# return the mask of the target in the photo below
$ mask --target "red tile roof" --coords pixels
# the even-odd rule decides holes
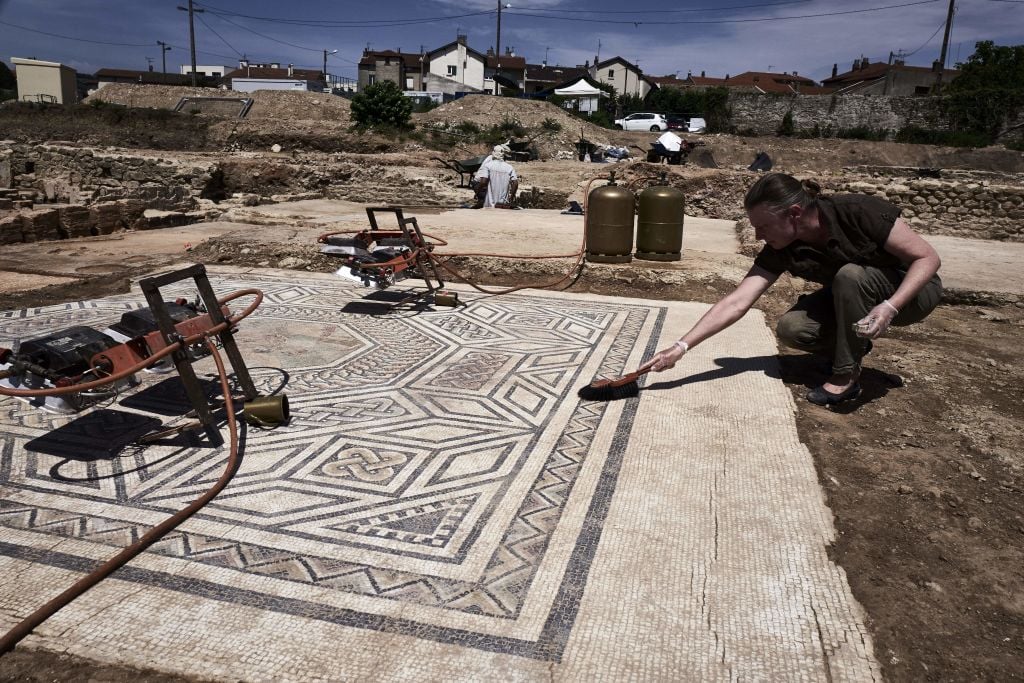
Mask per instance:
[[[684,79],[680,79],[676,76],[648,76],[648,80],[657,84],[660,86],[682,86],[687,85],[687,81]]]
[[[499,64],[502,69],[519,70],[525,69],[527,65],[524,57],[520,56],[512,56],[506,55],[500,56],[488,55],[486,58],[486,66],[489,68],[497,68]]]

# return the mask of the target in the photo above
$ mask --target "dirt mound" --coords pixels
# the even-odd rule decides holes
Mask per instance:
[[[611,145],[610,131],[574,117],[555,105],[545,101],[498,97],[486,95],[471,95],[451,102],[425,113],[413,115],[413,120],[419,126],[427,128],[455,129],[460,123],[469,122],[476,124],[480,129],[485,129],[507,120],[515,122],[527,129],[527,137],[532,138],[542,159],[553,158],[560,152],[568,156],[576,151],[576,143],[581,136],[596,145]],[[556,123],[559,130],[553,130],[550,122]]]
[[[347,99],[329,94],[301,91],[260,90],[251,93],[180,86],[120,83],[107,85],[86,99],[87,104],[96,100],[131,107],[174,109],[182,97],[252,98],[254,102],[246,117],[246,121],[281,120],[328,121],[348,126],[350,122],[350,104]]]

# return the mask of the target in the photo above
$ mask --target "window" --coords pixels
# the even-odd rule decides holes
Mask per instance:
[[[614,69],[610,69],[609,68],[607,77],[611,79],[612,78],[614,78]]]
[[[447,76],[451,77],[456,76],[457,72],[457,66],[455,65],[448,65],[447,68]]]
[[[368,76],[368,85],[374,85],[376,82],[376,76],[372,74]]]

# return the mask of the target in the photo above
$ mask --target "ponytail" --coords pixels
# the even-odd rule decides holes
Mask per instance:
[[[817,182],[808,179],[801,181],[789,175],[781,173],[770,173],[759,179],[748,191],[744,200],[744,208],[748,211],[759,205],[767,205],[768,209],[774,212],[784,212],[789,206],[797,205],[806,210],[816,207],[821,188]]]

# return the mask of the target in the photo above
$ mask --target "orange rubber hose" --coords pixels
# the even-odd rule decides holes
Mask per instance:
[[[230,432],[230,451],[225,469],[218,481],[205,493],[188,506],[151,529],[134,543],[76,582],[70,587],[35,611],[0,638],[0,655],[7,653],[44,621],[131,560],[198,511],[223,490],[237,469],[239,456],[237,426],[234,411],[230,406],[226,411],[228,428]],[[204,340],[216,363],[223,395],[227,398],[231,396],[226,370],[217,348],[208,338]]]

